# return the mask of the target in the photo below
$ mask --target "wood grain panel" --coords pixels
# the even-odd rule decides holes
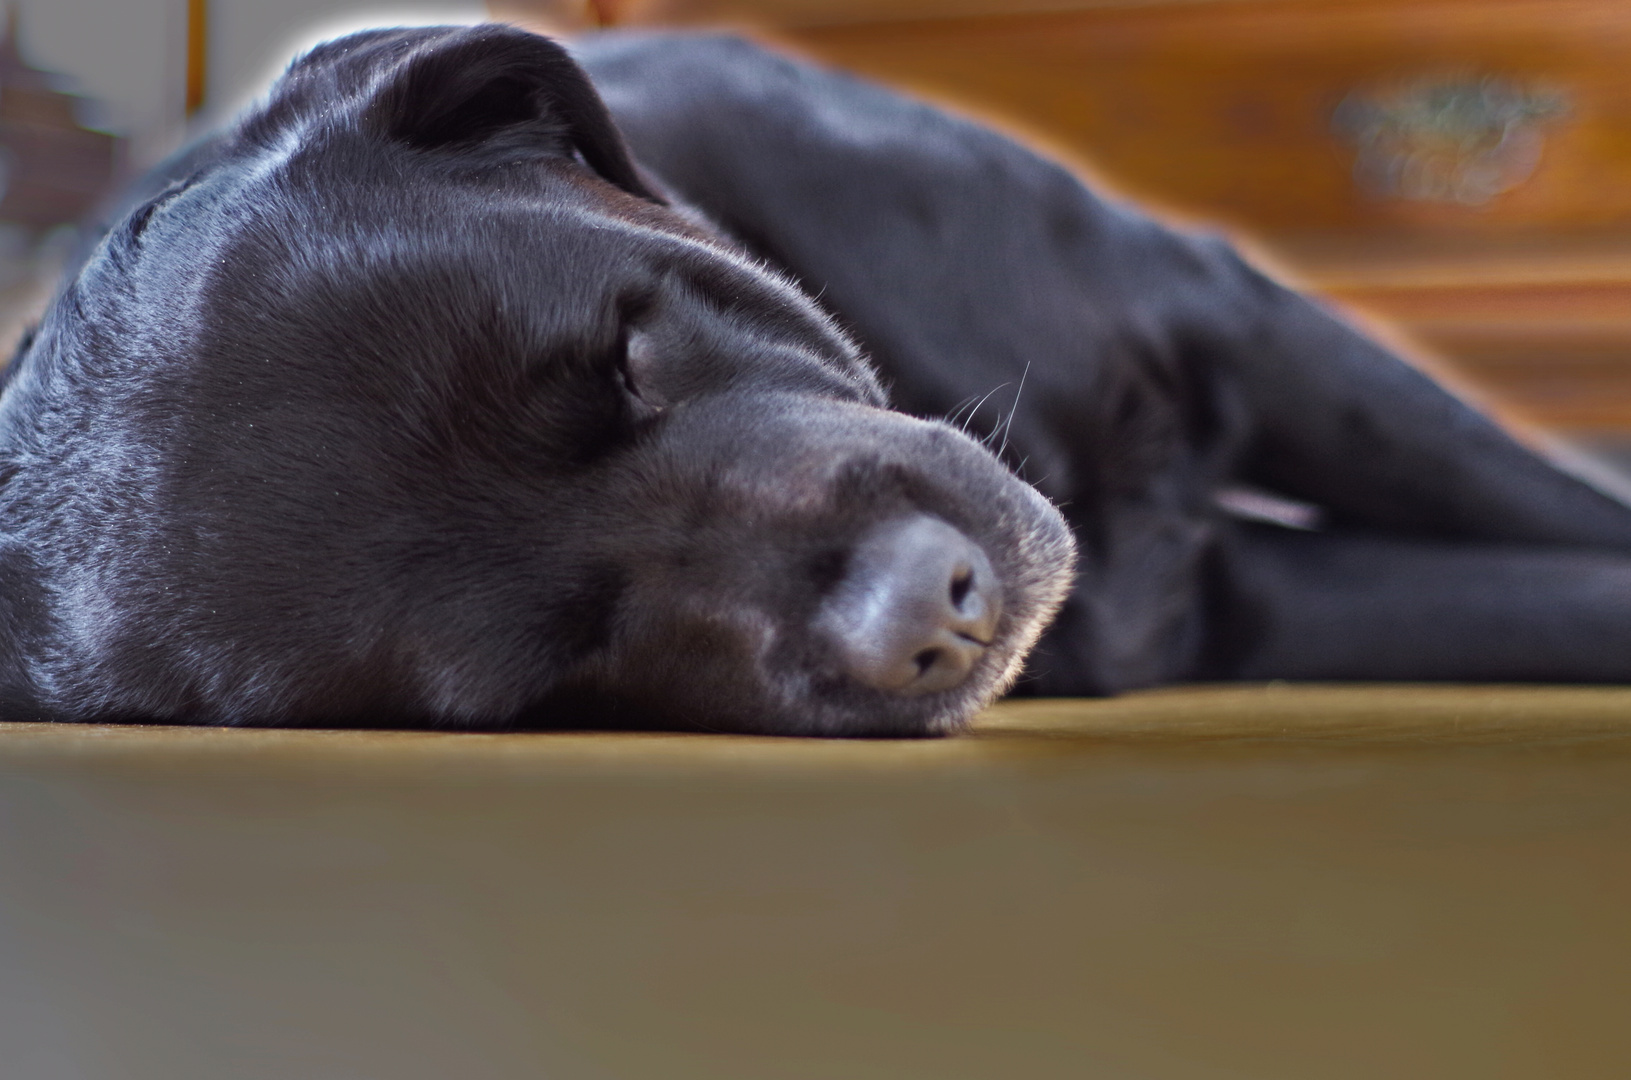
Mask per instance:
[[[1289,4],[1260,0],[1246,3],[1167,4],[1141,8],[798,29],[792,40],[834,62],[988,112],[1014,115],[1043,137],[1087,156],[1116,182],[1147,197],[1263,232],[1397,228],[1461,231],[1598,228],[1631,222],[1631,81],[1622,77],[1631,48],[1631,4],[1506,0]],[[1562,90],[1571,100],[1571,113],[1547,132],[1539,168],[1528,182],[1482,209],[1371,197],[1354,182],[1355,148],[1333,129],[1333,110],[1352,93],[1378,90],[1405,79],[1457,76],[1499,76],[1516,84]]]
[[[1128,0],[1009,0],[1005,3],[988,0],[495,0],[487,5],[496,17],[545,22],[560,26],[628,24],[698,24],[788,28],[873,23],[886,20],[933,19],[998,13],[1013,14],[1128,6]],[[1132,0],[1142,4],[1171,3],[1175,0]],[[1210,0],[1177,0],[1184,3],[1206,2]],[[1280,0],[1291,4],[1306,0]]]
[[[1631,224],[1631,81],[1622,77],[1631,49],[1631,4],[1610,0],[1241,0],[1071,5],[1073,10],[887,19],[888,14],[931,9],[928,3],[875,5],[869,21],[859,22],[859,5],[840,3],[819,20],[809,0],[636,0],[622,5],[602,0],[601,10],[624,22],[741,20],[771,28],[800,48],[835,63],[989,115],[1008,117],[1030,132],[1089,159],[1116,182],[1145,197],[1259,231],[1362,230],[1393,226],[1484,232],[1492,228],[1589,228]],[[1497,76],[1520,86],[1559,90],[1569,98],[1569,114],[1548,127],[1540,166],[1531,180],[1482,209],[1369,197],[1353,181],[1354,147],[1333,129],[1333,110],[1352,93],[1385,90],[1404,79]]]

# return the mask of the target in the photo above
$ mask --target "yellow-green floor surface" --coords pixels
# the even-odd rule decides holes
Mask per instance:
[[[1631,1077],[1631,688],[1243,686],[1159,691],[1114,700],[1006,702],[955,739],[865,742],[632,734],[478,735],[0,725],[0,1079],[17,1080],[507,1080],[511,1078],[1178,1078]]]

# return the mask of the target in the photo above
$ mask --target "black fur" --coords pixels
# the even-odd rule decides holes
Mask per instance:
[[[1631,511],[1556,471],[1403,363],[1209,241],[1190,240],[1095,198],[1066,172],[989,132],[850,79],[798,65],[732,39],[604,38],[579,50],[617,125],[577,64],[544,38],[494,26],[368,32],[322,46],[295,64],[258,111],[149,177],[19,351],[0,405],[0,704],[7,719],[449,726],[659,725],[818,734],[908,734],[949,730],[1012,683],[1028,650],[1063,600],[1023,690],[1086,694],[1193,677],[1624,678],[1631,666]],[[913,698],[881,693],[848,679],[812,620],[859,539],[879,523],[918,512],[948,521],[987,552],[1003,591],[998,635],[965,684]],[[1307,536],[1236,522],[1217,509],[1217,491],[1245,482],[1325,506],[1331,530]]]

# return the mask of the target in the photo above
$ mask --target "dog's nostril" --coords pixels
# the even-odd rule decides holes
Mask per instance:
[[[985,552],[959,531],[940,519],[921,515],[885,523],[873,529],[851,551],[843,574],[818,613],[814,628],[835,646],[845,673],[860,683],[884,691],[912,695],[951,689],[967,679],[994,637],[1002,602]]]

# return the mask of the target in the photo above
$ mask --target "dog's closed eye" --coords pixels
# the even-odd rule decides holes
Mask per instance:
[[[196,176],[190,176],[174,181],[152,198],[132,212],[126,220],[124,228],[127,240],[136,241],[146,229],[156,212],[165,204],[192,187],[196,180]]]
[[[657,387],[657,369],[660,358],[658,344],[650,334],[640,330],[632,330],[625,334],[619,366],[619,376],[622,387],[636,421],[648,421],[660,416],[670,403]]]

